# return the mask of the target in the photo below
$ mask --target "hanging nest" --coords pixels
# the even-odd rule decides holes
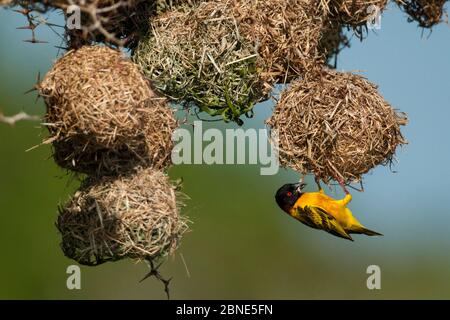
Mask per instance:
[[[326,69],[301,81],[294,82],[282,95],[268,124],[272,130],[277,130],[279,138],[280,163],[304,174],[312,173],[319,179],[327,183],[332,179],[345,184],[361,181],[361,176],[379,164],[386,165],[393,161],[396,147],[406,143],[400,131],[400,125],[405,125],[407,120],[404,114],[396,113],[377,91],[377,87],[361,76],[350,73],[340,73]]]
[[[227,3],[213,2],[202,4],[194,10],[188,9],[169,12],[153,20],[151,24],[152,33],[149,38],[141,41],[134,56],[134,60],[145,74],[153,81],[154,86],[166,95],[178,101],[183,101],[187,107],[195,105],[204,111],[212,115],[222,115],[225,120],[236,120],[243,114],[250,112],[254,102],[260,100],[262,96],[260,83],[256,69],[256,62],[257,56],[255,47],[241,36],[236,26],[236,21],[232,15],[230,7]]]
[[[271,91],[274,83],[287,83],[303,75],[322,62],[322,58],[318,53],[317,48],[323,33],[325,17],[318,3],[323,0],[235,0],[233,10],[242,34],[257,47],[260,57],[258,65],[261,69],[261,76]]]
[[[412,22],[414,21],[418,22],[419,26],[423,28],[430,28],[439,23],[442,22],[444,15],[446,15],[445,9],[444,7],[447,0],[395,0],[398,5],[409,15],[408,22]]]
[[[149,86],[148,82],[140,73],[136,66],[120,52],[106,47],[94,46],[86,46],[78,50],[71,50],[55,64],[38,86],[40,94],[47,104],[46,123],[50,135],[45,142],[52,143],[54,153],[53,157],[57,164],[64,168],[79,172],[91,174],[116,174],[139,164],[161,169],[169,164],[172,145],[171,136],[177,125],[173,112],[168,106],[165,100],[157,96]]]
[[[93,266],[106,262],[129,258],[141,260],[154,260],[173,253],[178,246],[182,235],[187,229],[187,220],[179,214],[181,203],[178,199],[180,195],[169,181],[166,175],[158,171],[150,169],[140,169],[130,176],[121,176],[117,178],[104,178],[86,181],[70,200],[61,208],[57,223],[57,227],[62,236],[61,247],[65,255],[81,264]]]
[[[240,115],[251,116],[251,111],[255,103],[267,99],[268,95],[275,83],[288,81],[305,71],[306,67],[315,63],[317,43],[319,41],[322,22],[310,14],[314,9],[309,0],[278,0],[266,1],[233,0],[229,1],[210,1],[202,3],[193,8],[183,8],[168,12],[152,20],[148,38],[141,41],[134,55],[134,60],[145,74],[154,82],[156,88],[175,101],[182,102],[187,108],[195,106],[213,116],[222,116],[225,121],[235,121],[241,124]]]
[[[360,27],[366,24],[373,14],[372,8],[378,8],[380,13],[384,11],[387,6],[388,0],[326,0],[321,2],[328,4],[323,6],[330,13],[331,17],[338,20],[342,24],[356,28]]]

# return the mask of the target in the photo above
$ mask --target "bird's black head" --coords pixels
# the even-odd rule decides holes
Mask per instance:
[[[298,183],[294,184],[286,184],[279,188],[275,196],[276,201],[279,207],[285,212],[289,213],[289,210],[295,203],[302,194],[302,189],[307,185],[304,183]]]

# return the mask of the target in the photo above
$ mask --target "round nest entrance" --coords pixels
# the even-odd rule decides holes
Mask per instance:
[[[319,179],[327,183],[331,180],[346,184],[361,181],[362,175],[379,164],[386,165],[392,162],[397,146],[407,143],[400,132],[400,125],[405,125],[407,120],[404,114],[397,113],[382,97],[377,91],[377,87],[361,76],[350,73],[340,73],[327,70],[301,81],[294,82],[282,95],[272,117],[267,121],[272,130],[277,130],[279,141],[280,163],[304,174],[312,173]]]
[[[177,195],[174,187],[163,173],[150,169],[140,169],[130,176],[122,176],[115,179],[111,178],[104,178],[86,181],[72,199],[61,208],[57,223],[57,227],[62,236],[61,248],[66,256],[84,265],[96,265],[109,261],[115,261],[125,258],[154,260],[173,252],[178,246],[182,235],[187,229],[187,220],[179,215],[180,201],[177,202]]]

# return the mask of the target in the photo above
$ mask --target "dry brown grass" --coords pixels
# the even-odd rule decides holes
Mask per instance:
[[[137,67],[120,52],[106,47],[94,46],[86,46],[78,50],[70,51],[56,63],[38,86],[40,94],[47,104],[46,124],[51,136],[44,142],[53,144],[55,161],[64,168],[90,174],[114,174],[134,165],[150,165],[156,168],[162,168],[169,163],[172,145],[171,136],[177,124],[172,111],[164,100],[154,93],[146,80],[140,73]]]
[[[236,0],[233,3],[233,10],[242,34],[257,46],[260,57],[258,66],[262,69],[261,76],[271,89],[274,83],[285,83],[305,74],[320,60],[317,49],[321,36],[325,18],[318,5],[320,1],[311,0]]]
[[[153,82],[156,88],[175,101],[184,103],[187,108],[193,105],[214,116],[218,115],[229,121],[238,121],[240,115],[250,111],[254,102],[261,98],[261,85],[257,76],[255,63],[257,56],[254,46],[243,38],[236,27],[236,22],[231,13],[231,7],[224,3],[213,2],[201,4],[197,9],[186,8],[164,14],[151,21],[151,35],[140,43],[133,59]]]
[[[80,189],[60,210],[57,226],[62,236],[61,246],[65,255],[81,264],[88,265],[96,265],[109,261],[114,261],[126,258],[152,261],[173,252],[178,247],[181,236],[187,229],[187,220],[179,214],[179,210],[182,205],[180,195],[169,181],[167,176],[160,172],[152,169],[139,169],[132,175],[113,178],[90,179],[85,182]]]
[[[430,28],[439,23],[443,21],[446,12],[444,7],[447,0],[395,0],[398,5],[409,15],[408,21],[410,22],[414,21],[418,22],[419,26],[423,28]]]
[[[133,57],[143,72],[155,83],[155,87],[171,99],[183,103],[188,107],[195,106],[213,116],[222,116],[224,120],[240,122],[239,117],[250,112],[255,103],[266,99],[275,84],[289,81],[304,73],[319,60],[317,47],[320,40],[323,23],[322,16],[317,17],[315,13],[319,11],[314,0],[273,0],[269,1],[227,0],[204,2],[193,8],[185,7],[170,11],[150,21],[150,35],[141,41]]]
[[[377,87],[361,76],[350,73],[340,73],[329,70],[325,70],[316,74],[312,74],[304,80],[292,83],[289,88],[284,91],[268,124],[273,129],[278,129],[281,164],[289,167],[303,174],[312,174],[327,183],[332,179],[346,184],[359,181],[363,175],[376,166],[390,164],[393,159],[397,146],[406,143],[400,131],[400,125],[404,125],[407,121],[405,115],[397,113],[383,98],[378,92]]]
[[[381,13],[386,7],[389,0],[322,0],[322,3],[328,3],[324,7],[330,13],[333,18],[338,20],[341,23],[353,27],[358,27],[365,24],[371,16],[371,12],[367,9],[371,6],[375,6],[379,8]]]
[[[165,10],[182,5],[191,5],[196,0],[12,0],[16,5],[20,5],[24,8],[43,13],[54,10],[61,10],[67,20],[67,9],[75,4],[81,10],[81,29],[67,29],[60,34],[67,39],[67,48],[72,49],[79,48],[84,45],[102,43],[112,46],[119,47],[135,48],[136,44],[140,37],[146,33],[147,29],[147,21],[152,17]]]

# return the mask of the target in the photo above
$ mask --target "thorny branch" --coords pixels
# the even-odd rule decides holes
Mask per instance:
[[[172,278],[166,279],[164,279],[158,270],[161,265],[162,264],[157,265],[156,267],[151,259],[148,259],[147,261],[149,265],[150,269],[150,271],[138,282],[141,282],[150,277],[153,276],[164,284],[167,297],[168,300],[170,300],[170,296],[169,285]]]

